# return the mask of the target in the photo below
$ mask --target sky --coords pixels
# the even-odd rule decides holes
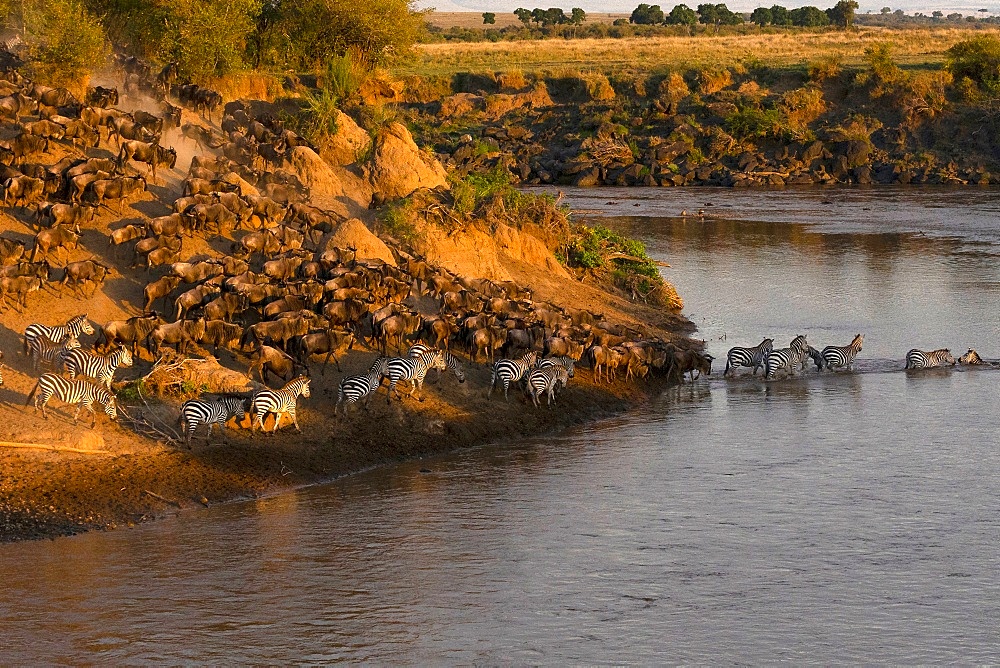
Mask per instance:
[[[567,10],[573,7],[579,7],[587,11],[602,12],[631,12],[639,2],[644,1],[650,4],[659,4],[667,10],[682,0],[571,0],[567,2],[563,0],[416,0],[416,6],[421,9],[434,7],[437,11],[449,12],[472,11],[510,12],[519,7],[561,7]],[[909,14],[920,12],[928,14],[935,10],[940,10],[947,14],[954,12],[982,15],[975,10],[987,7],[992,15],[1000,11],[1000,0],[985,0],[980,4],[974,4],[974,0],[908,0],[904,2],[859,0],[859,13],[871,12],[876,14],[882,6],[890,6],[893,10],[902,9]],[[726,3],[729,9],[736,11],[752,11],[756,6],[779,4],[791,8],[810,4],[821,7],[835,4],[836,0],[789,1],[771,0],[732,0]],[[696,8],[699,0],[689,0],[685,4]]]

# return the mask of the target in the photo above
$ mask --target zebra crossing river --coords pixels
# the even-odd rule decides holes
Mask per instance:
[[[909,349],[976,348],[985,357],[999,357],[1000,217],[993,190],[857,190],[749,192],[699,190],[567,190],[566,200],[590,219],[642,237],[686,300],[686,310],[719,360],[734,345],[752,346],[771,336],[779,348],[801,333],[818,349],[866,334],[854,373],[815,373],[766,382],[744,370],[732,381],[713,376],[668,391],[659,401],[625,416],[553,437],[495,446],[367,473],[297,493],[210,509],[130,530],[48,542],[0,546],[1,663],[326,663],[337,659],[381,664],[772,663],[814,664],[992,662],[1000,653],[1000,442],[1000,373],[985,368],[900,372]],[[676,217],[702,207],[713,215]]]

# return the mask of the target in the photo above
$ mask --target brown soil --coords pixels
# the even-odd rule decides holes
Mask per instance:
[[[489,366],[466,363],[467,382],[460,384],[449,373],[425,384],[424,402],[408,399],[388,405],[381,390],[367,411],[355,410],[348,418],[332,419],[340,373],[331,366],[324,374],[313,364],[312,398],[300,400],[301,435],[288,428],[271,437],[250,435],[246,429],[227,429],[225,446],[216,432],[210,446],[201,434],[191,450],[151,441],[100,415],[93,431],[86,414],[74,425],[68,408],[53,400],[48,421],[24,405],[36,377],[23,353],[20,335],[30,322],[58,323],[84,311],[95,324],[139,314],[143,288],[150,278],[144,270],[128,269],[131,248],[114,250],[108,243],[107,232],[128,222],[168,213],[192,151],[178,136],[163,140],[182,150],[177,170],[159,172],[158,186],[119,213],[102,208],[98,223],[83,232],[80,249],[58,258],[58,263],[97,257],[118,270],[91,298],[79,298],[66,288],[31,295],[26,313],[7,310],[0,317],[0,348],[4,353],[4,384],[0,389],[0,542],[65,535],[131,525],[188,508],[273,493],[374,467],[490,442],[507,441],[546,433],[619,412],[658,393],[662,381],[594,386],[588,369],[580,369],[554,409],[535,409],[520,396],[488,400]],[[536,298],[604,313],[609,320],[643,324],[663,338],[681,338],[691,325],[679,316],[636,305],[576,281],[556,278],[546,270],[508,258],[503,266],[517,282],[533,286]],[[34,231],[26,224],[27,210],[9,209],[0,215],[0,233],[29,243]],[[186,260],[222,254],[230,241],[185,238],[183,255]],[[367,368],[375,354],[361,347],[341,362],[345,372],[356,373]],[[250,362],[243,355],[221,352],[221,365],[244,373]],[[124,369],[119,378],[136,378],[148,372],[152,362],[146,352],[132,369]],[[89,454],[8,447],[12,442],[95,451]],[[176,421],[177,403],[167,403],[159,410]],[[49,164],[63,156],[52,154],[44,159]],[[109,155],[99,148],[90,155]]]

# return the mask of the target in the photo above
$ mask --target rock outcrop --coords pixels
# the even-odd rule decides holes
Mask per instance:
[[[398,122],[387,126],[377,139],[372,160],[368,168],[370,181],[375,193],[385,200],[392,200],[408,196],[416,190],[422,188],[432,189],[447,186],[447,175],[445,169],[436,159],[426,156],[417,146],[407,128]]]
[[[323,156],[334,164],[343,165],[349,165],[357,162],[359,156],[367,152],[371,144],[371,136],[363,129],[348,115],[338,110],[335,122],[336,131],[328,137],[323,146]]]
[[[363,222],[355,217],[342,223],[334,232],[327,242],[327,249],[336,248],[350,248],[356,251],[358,259],[379,259],[393,266],[397,264],[391,251],[386,244],[367,228]]]

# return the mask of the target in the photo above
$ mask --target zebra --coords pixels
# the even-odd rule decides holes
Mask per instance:
[[[961,356],[958,361],[964,365],[984,365],[989,364],[983,360],[975,350],[970,348],[967,353]],[[2,380],[0,380],[0,384],[2,384]]]
[[[47,338],[43,337],[38,339],[33,343],[31,351],[33,369],[38,372],[43,362],[54,366],[58,369],[69,353],[80,348],[80,342],[76,337],[72,335],[61,343],[54,343]]]
[[[831,370],[842,367],[846,367],[849,371],[853,369],[853,362],[857,354],[861,351],[864,337],[864,334],[857,334],[848,346],[828,346],[823,349],[821,354],[826,367]]]
[[[132,356],[128,348],[120,345],[108,355],[101,355],[77,349],[68,352],[63,360],[63,368],[73,379],[78,375],[91,378],[98,381],[110,390],[114,374],[119,366],[131,367],[133,362]]]
[[[569,379],[574,377],[574,369],[576,360],[570,357],[564,356],[559,357],[549,357],[538,360],[535,367],[541,369],[556,366],[561,366],[567,370]]]
[[[761,343],[754,347],[734,347],[729,350],[727,356],[727,364],[726,369],[723,375],[725,377],[732,371],[739,367],[752,367],[754,376],[758,369],[764,366],[766,358],[773,351],[773,339],[769,338],[765,338]]]
[[[81,334],[94,335],[94,330],[87,318],[87,314],[81,314],[69,320],[65,325],[50,327],[35,323],[29,325],[26,329],[24,335],[24,355],[29,356],[32,352],[32,348],[44,339],[52,343],[59,344],[71,337],[79,338]]]
[[[535,368],[527,375],[525,393],[532,398],[533,403],[536,408],[540,407],[540,397],[543,393],[547,395],[547,406],[551,406],[555,401],[556,390],[560,386],[564,387],[568,384],[569,372],[563,365],[552,365],[544,368]]]
[[[397,392],[396,385],[400,380],[408,380],[412,382],[411,397],[417,394],[418,390],[422,388],[423,381],[429,369],[434,368],[443,371],[447,369],[443,351],[430,351],[413,358],[403,358],[395,357],[387,359],[383,376],[389,379],[389,385],[387,391],[387,404],[390,404],[393,392]],[[417,396],[418,400],[424,400]]]
[[[240,421],[246,416],[246,398],[239,396],[224,396],[213,400],[194,399],[186,401],[181,408],[179,422],[182,431],[186,432],[185,439],[186,446],[190,449],[193,436],[197,428],[206,423],[209,427],[206,443],[210,442],[213,428],[217,424],[219,425],[223,444],[225,443],[225,424],[231,417],[236,416]]]
[[[383,378],[383,369],[370,370],[368,373],[348,376],[342,379],[339,385],[337,402],[335,406],[335,415],[339,412],[340,405],[344,404],[344,416],[348,414],[348,405],[364,400],[366,409],[372,395],[376,392],[381,385]],[[383,361],[389,358],[378,358]]]
[[[277,431],[281,415],[286,414],[290,415],[297,432],[302,433],[297,421],[296,408],[297,396],[310,397],[310,392],[309,388],[310,378],[301,376],[287,383],[279,390],[263,389],[256,392],[251,399],[251,437],[255,430],[255,426],[259,423],[261,430],[265,430],[263,422],[265,414],[271,413],[275,415],[274,425],[271,431],[272,434]]]
[[[765,359],[765,378],[772,379],[777,371],[783,368],[787,368],[790,374],[794,375],[796,366],[804,368],[809,346],[804,335],[799,335],[793,339],[788,348],[772,350]]]
[[[940,366],[945,364],[954,366],[957,362],[948,349],[940,349],[929,352],[914,349],[907,352],[905,370],[927,368]]]
[[[460,383],[465,383],[465,375],[459,360],[448,350],[443,351],[446,367],[451,370],[453,374]],[[427,352],[437,352],[438,349],[430,347],[422,343],[417,343],[410,347],[407,352],[407,357],[413,359]]]
[[[96,401],[104,406],[104,412],[114,421],[117,417],[117,410],[114,397],[107,389],[84,380],[71,380],[52,373],[47,373],[42,375],[28,396],[25,405],[29,405],[34,397],[35,413],[40,408],[44,419],[49,419],[44,408],[53,395],[63,402],[69,404],[75,404],[77,408],[72,420],[75,424],[82,408],[86,408],[92,415],[92,429],[96,424],[96,413],[92,405]]]
[[[534,368],[538,358],[537,353],[532,351],[527,353],[519,359],[500,359],[492,365],[491,384],[488,394],[488,399],[498,381],[503,385],[504,399],[508,401],[508,391],[510,383],[519,381]]]

